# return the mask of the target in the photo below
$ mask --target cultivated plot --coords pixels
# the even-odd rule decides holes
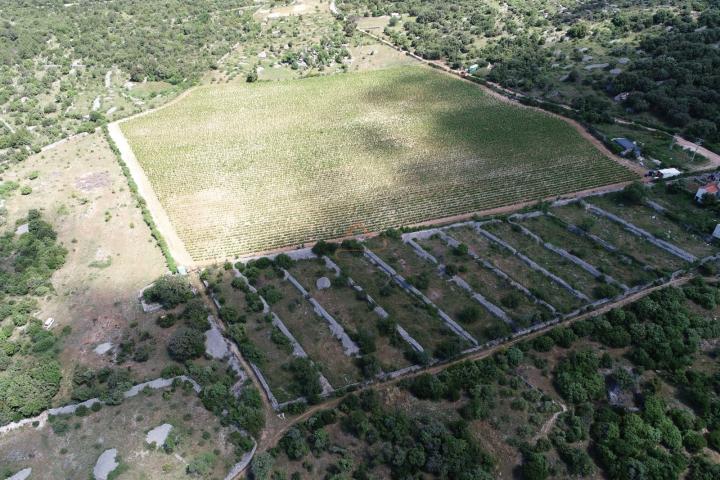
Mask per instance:
[[[541,215],[535,217],[524,219],[520,223],[545,241],[557,246],[561,246],[571,254],[591,264],[603,273],[609,275],[617,281],[629,287],[633,287],[649,283],[658,278],[657,272],[634,259],[617,251],[608,250],[580,233],[574,233],[569,230],[567,225],[558,218],[550,215]]]
[[[346,274],[363,287],[368,294],[389,314],[391,319],[408,333],[424,350],[433,356],[445,344],[456,341],[459,337],[444,323],[435,310],[404,290],[392,279],[360,254],[353,252],[342,251],[335,254],[333,258],[342,270]]]
[[[549,320],[552,316],[552,311],[540,303],[536,303],[532,298],[512,284],[510,280],[506,279],[458,248],[452,248],[437,235],[417,242],[421,247],[430,253],[440,262],[446,265],[446,271],[451,271],[467,282],[472,289],[493,304],[501,308],[512,319],[514,327],[527,327],[535,323]]]
[[[339,237],[360,229],[372,231],[562,194],[634,178],[634,174],[602,154],[565,121],[547,114],[512,105],[485,94],[476,86],[422,66],[417,66],[278,82],[201,86],[170,106],[120,125],[164,208],[194,261],[201,261],[298,244],[315,239]]]
[[[412,347],[399,337],[393,329],[375,312],[366,299],[366,295],[349,285],[347,277],[343,276],[336,277],[335,272],[327,268],[323,260],[304,260],[293,264],[290,272],[333,318],[339,322],[348,334],[358,345],[362,354],[375,356],[384,372],[392,372],[412,365],[404,354]],[[324,281],[330,281],[330,286],[325,286]]]
[[[601,282],[586,271],[566,258],[546,248],[531,237],[522,232],[520,228],[505,222],[498,222],[484,225],[483,229],[499,237],[508,244],[530,258],[551,273],[557,276],[566,282],[574,289],[581,292],[589,298],[597,300],[614,296],[619,292],[613,287]]]
[[[535,297],[548,303],[554,307],[561,313],[568,313],[578,308],[583,304],[583,300],[573,295],[569,291],[540,272],[533,269],[522,260],[505,248],[494,243],[479,234],[472,227],[465,226],[451,229],[447,232],[458,241],[467,245],[469,249],[498,268],[514,280],[528,289]]]
[[[294,358],[291,343],[272,322],[271,316],[262,312],[263,305],[258,296],[249,291],[241,278],[236,280],[232,270],[220,270],[210,276],[211,287],[222,305],[221,313],[230,327],[231,336],[239,345],[241,352],[260,369],[277,401],[283,403],[301,396],[301,390],[297,384],[289,366]]]
[[[671,243],[700,258],[708,256],[717,252],[717,248],[706,242],[703,237],[673,222],[664,214],[642,204],[634,204],[625,200],[619,192],[590,198],[589,203],[620,217],[638,227],[643,229],[657,238]]]
[[[601,216],[592,213],[588,211],[577,202],[553,209],[550,212],[566,222],[575,225],[607,242],[644,263],[660,270],[665,273],[671,272],[687,266],[686,262],[627,230],[621,225]]]
[[[418,256],[409,245],[398,239],[390,239],[383,236],[372,239],[366,242],[367,247],[381,258],[431,301],[435,306],[443,311],[458,323],[480,343],[487,341],[507,332],[502,326],[502,321],[483,308],[472,298],[470,293],[455,283],[451,282],[450,278],[437,270],[437,266]]]
[[[290,282],[284,280],[276,270],[269,268],[263,270],[257,279],[256,285],[259,292],[266,300],[270,297],[275,301],[268,300],[272,309],[280,318],[307,353],[309,357],[317,363],[321,371],[335,389],[356,383],[361,380],[362,376],[354,358],[346,354],[339,340],[334,336],[328,325],[313,309],[311,305]]]

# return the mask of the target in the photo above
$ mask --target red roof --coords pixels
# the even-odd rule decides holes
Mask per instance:
[[[719,191],[718,185],[715,183],[710,183],[702,187],[705,191],[707,193],[717,194]]]

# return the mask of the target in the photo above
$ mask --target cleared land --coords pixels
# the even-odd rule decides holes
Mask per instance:
[[[338,237],[364,229],[372,231],[572,192],[632,178],[634,174],[600,153],[567,123],[550,115],[513,106],[484,94],[478,87],[421,66],[282,82],[202,86],[168,107],[122,124],[122,129],[182,241],[195,262],[293,245],[321,238]]]

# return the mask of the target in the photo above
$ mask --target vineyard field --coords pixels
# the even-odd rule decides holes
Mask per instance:
[[[157,111],[120,124],[122,130],[185,247],[195,261],[207,261],[300,244],[322,238],[332,238],[452,216],[582,190],[634,178],[634,174],[596,149],[565,121],[545,113],[513,105],[485,94],[479,87],[423,66],[416,66],[287,81],[200,86],[179,101]]]

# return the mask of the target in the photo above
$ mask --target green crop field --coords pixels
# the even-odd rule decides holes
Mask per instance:
[[[285,81],[201,86],[178,102],[156,112],[124,122],[121,128],[193,260],[201,261],[266,250],[366,230],[371,231],[562,194],[633,178],[634,174],[601,154],[566,122],[543,113],[510,105],[486,94],[478,87],[425,67],[417,66]]]

